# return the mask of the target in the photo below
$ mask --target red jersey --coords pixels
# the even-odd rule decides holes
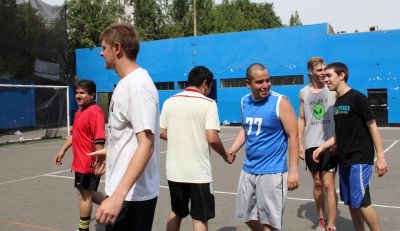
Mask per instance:
[[[87,156],[87,154],[96,150],[95,144],[105,144],[105,133],[104,114],[100,107],[96,104],[92,104],[83,110],[81,108],[76,112],[72,129],[72,136],[73,158],[71,169],[74,171],[81,173],[94,173],[93,165],[95,161],[95,157],[91,156]]]

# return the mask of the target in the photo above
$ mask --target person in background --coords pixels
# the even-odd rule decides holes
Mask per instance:
[[[236,219],[243,220],[252,231],[265,231],[282,229],[283,213],[287,197],[287,190],[295,190],[299,185],[298,165],[299,161],[299,143],[295,111],[286,97],[275,92],[271,91],[271,82],[269,73],[265,66],[259,63],[254,63],[247,68],[246,79],[247,86],[251,89],[251,93],[243,97],[241,101],[242,117],[242,125],[236,139],[227,153],[234,154],[245,144],[246,154],[237,189],[236,210]],[[287,150],[289,154],[289,169],[287,165]]]
[[[102,50],[100,54],[104,59],[106,68],[114,70],[120,79],[113,93],[109,109],[109,119],[108,123],[109,133],[107,151],[105,189],[108,198],[103,201],[97,211],[96,216],[97,223],[106,224],[106,231],[151,231],[160,185],[159,153],[159,143],[160,139],[159,128],[158,92],[148,72],[136,63],[136,59],[139,52],[139,39],[133,26],[126,23],[113,23],[100,34]]]
[[[88,156],[85,154],[104,148],[105,140],[104,114],[100,107],[95,103],[96,95],[96,86],[94,82],[90,80],[80,80],[76,86],[75,98],[80,109],[75,114],[72,130],[72,135],[68,137],[66,141],[54,158],[56,165],[61,165],[67,150],[72,146],[73,150],[73,159],[71,168],[75,173],[75,186],[77,189],[77,196],[79,201],[80,213],[79,231],[85,231],[89,230],[90,221],[92,209],[92,202],[99,204],[105,199],[105,195],[97,191],[101,176],[104,172],[104,158],[100,156],[98,160],[95,160],[96,157]]]
[[[172,211],[168,215],[167,231],[175,231],[179,230],[182,219],[190,214],[193,220],[193,230],[198,231],[208,230],[208,220],[215,217],[215,206],[212,183],[213,182],[210,158],[210,147],[218,153],[223,159],[229,163],[233,163],[233,155],[228,155],[219,137],[220,125],[216,102],[206,96],[210,94],[213,78],[213,74],[209,69],[203,66],[196,66],[189,72],[188,81],[188,88],[166,100],[163,106],[160,119],[161,134],[161,138],[168,141],[166,161],[166,172],[170,193]]]
[[[376,124],[375,117],[368,103],[368,98],[356,90],[350,88],[347,82],[349,75],[348,67],[344,64],[339,62],[335,62],[325,66],[325,82],[330,91],[335,91],[338,97],[335,103],[334,110],[335,134],[329,139],[318,147],[313,154],[313,158],[318,164],[320,156],[327,150],[336,144],[339,162],[340,190],[340,197],[349,208],[355,230],[360,231],[364,231],[364,220],[372,231],[381,231],[377,215],[371,204],[370,193],[370,181],[374,164],[374,157],[376,151],[376,157],[375,170],[380,178],[389,170],[384,155],[382,140]]]
[[[313,180],[313,195],[319,219],[318,225],[316,231],[335,230],[337,199],[337,194],[335,190],[335,178],[338,162],[337,157],[328,149],[320,158],[319,164],[313,161],[313,151],[321,144],[331,137],[334,133],[333,106],[335,102],[336,98],[335,94],[328,89],[325,84],[324,59],[317,57],[313,57],[307,62],[309,79],[309,84],[300,90],[300,102],[298,123],[300,150],[300,158],[305,159],[306,165],[310,172]],[[325,207],[327,212],[327,224],[325,219],[324,212]]]

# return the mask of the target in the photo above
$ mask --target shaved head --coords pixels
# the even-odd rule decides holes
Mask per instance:
[[[266,68],[263,64],[257,63],[253,63],[255,64],[252,64],[247,68],[246,73],[246,77],[248,80],[252,80],[253,78],[253,73],[256,71],[261,71],[266,70]]]

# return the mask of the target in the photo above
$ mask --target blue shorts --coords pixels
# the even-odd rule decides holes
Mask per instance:
[[[369,191],[370,179],[372,175],[372,171],[373,165],[363,164],[356,164],[351,166],[343,167],[339,166],[340,184],[340,195],[341,199],[344,203],[352,208],[368,207],[371,203],[370,195]]]

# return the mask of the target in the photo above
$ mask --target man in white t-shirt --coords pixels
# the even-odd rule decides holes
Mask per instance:
[[[210,161],[210,146],[228,163],[233,163],[233,155],[228,155],[218,135],[220,130],[220,126],[216,102],[206,96],[210,94],[213,75],[210,70],[203,66],[197,66],[190,71],[188,79],[188,87],[184,91],[173,96],[165,101],[160,118],[160,129],[161,138],[168,141],[166,164],[166,172],[170,193],[172,210],[169,215],[167,225],[167,231],[179,230],[182,219],[190,214],[193,220],[193,227],[195,231],[203,230],[207,230],[207,221],[215,216],[215,207],[212,184],[212,173]],[[188,206],[190,200],[190,210]]]
[[[108,197],[100,206],[95,217],[99,223],[106,224],[106,230],[121,231],[126,230],[151,231],[157,199],[159,192],[159,127],[158,94],[157,90],[147,71],[137,65],[136,60],[139,49],[139,41],[133,26],[123,23],[116,23],[111,25],[102,32],[100,36],[102,48],[101,54],[105,61],[106,68],[115,70],[120,79],[114,91],[109,109],[109,119],[108,123],[109,131],[106,170],[105,191]]]

